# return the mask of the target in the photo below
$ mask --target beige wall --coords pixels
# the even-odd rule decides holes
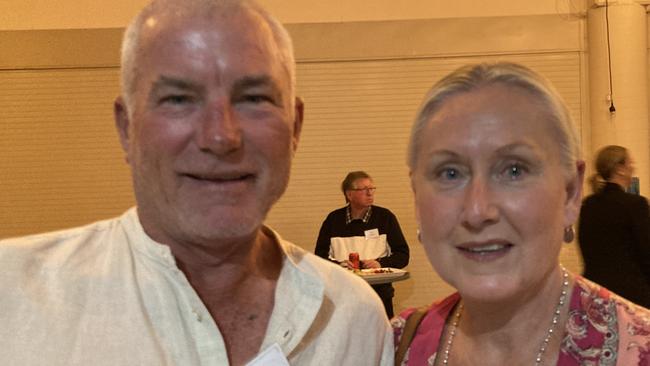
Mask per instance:
[[[391,209],[398,217],[412,249],[411,279],[397,284],[396,308],[422,305],[451,291],[433,272],[415,236],[414,211],[404,163],[405,142],[413,114],[422,95],[435,79],[462,63],[496,58],[520,61],[542,70],[554,80],[572,102],[572,112],[581,131],[586,102],[582,101],[584,76],[583,20],[555,14],[545,15],[330,23],[292,24],[288,27],[295,40],[298,62],[298,88],[306,103],[306,121],[289,188],[270,214],[268,223],[288,239],[312,251],[319,226],[327,212],[343,204],[337,186],[347,170],[366,169],[373,175],[378,186],[377,203]],[[0,90],[0,109],[4,112],[0,125],[0,180],[4,188],[0,193],[0,237],[73,226],[118,214],[133,204],[128,173],[112,127],[110,104],[117,92],[117,71],[120,28],[86,30],[0,31],[0,42],[8,52],[0,53],[0,80],[6,87]],[[574,246],[565,246],[561,260],[572,270],[580,272],[579,258]],[[349,141],[354,136],[367,136],[370,131],[370,139]],[[348,150],[363,144],[360,155]]]
[[[565,13],[584,9],[584,0],[497,0],[490,1],[472,0],[317,0],[259,0],[285,23],[306,23],[412,19],[538,15]],[[0,0],[0,30],[65,29],[112,28],[125,26],[129,20],[147,1],[143,0],[117,0],[113,1],[93,0]]]

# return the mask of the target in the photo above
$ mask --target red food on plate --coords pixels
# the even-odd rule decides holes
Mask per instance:
[[[350,254],[349,252],[349,260],[352,264],[353,269],[358,269],[360,268],[359,253],[355,252],[351,252]]]

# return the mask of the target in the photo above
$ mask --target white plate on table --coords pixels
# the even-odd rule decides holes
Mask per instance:
[[[374,281],[383,280],[393,280],[401,277],[407,274],[408,272],[404,270],[395,268],[385,267],[386,268],[370,269],[363,269],[359,272],[357,272],[361,277],[365,279]]]

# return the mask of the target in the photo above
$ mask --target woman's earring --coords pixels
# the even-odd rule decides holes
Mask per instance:
[[[564,229],[564,238],[563,238],[565,243],[572,243],[575,237],[575,232],[572,226],[569,226]]]
[[[420,229],[417,229],[416,231],[417,237],[417,239],[420,243],[421,241],[421,234]]]

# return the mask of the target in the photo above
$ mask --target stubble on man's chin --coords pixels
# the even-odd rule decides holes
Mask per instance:
[[[179,221],[183,222],[185,229],[179,228],[179,232],[187,232],[186,241],[198,244],[213,245],[219,242],[227,242],[252,240],[256,237],[258,230],[262,227],[273,204],[278,200],[274,199],[263,203],[255,209],[248,211],[242,211],[241,207],[230,209],[224,208],[223,211],[212,219],[205,220],[201,218],[199,213],[194,213],[194,219],[187,217],[178,217]]]

